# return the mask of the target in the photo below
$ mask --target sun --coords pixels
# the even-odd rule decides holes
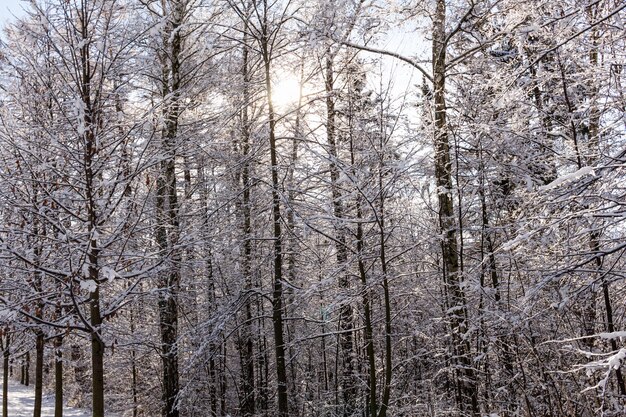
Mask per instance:
[[[299,81],[296,77],[290,74],[285,74],[283,73],[276,76],[272,88],[272,99],[275,106],[280,109],[284,110],[297,104],[300,98],[301,88]]]

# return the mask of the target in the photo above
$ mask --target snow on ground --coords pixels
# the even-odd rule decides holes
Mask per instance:
[[[33,414],[34,400],[34,386],[27,387],[9,379],[8,400],[8,417],[31,417]],[[54,395],[43,395],[42,414],[43,417],[50,417],[54,416]],[[73,408],[65,406],[63,413],[64,417],[91,417],[91,411]],[[2,396],[2,378],[0,372],[0,399]]]

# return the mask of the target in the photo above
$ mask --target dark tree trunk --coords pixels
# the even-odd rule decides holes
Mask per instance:
[[[91,334],[92,390],[92,403],[93,417],[104,417],[104,344],[101,338],[99,330],[102,324],[102,319],[100,314],[99,287],[91,293],[90,300],[90,308],[91,318],[90,323],[94,330]]]
[[[265,84],[267,97],[269,122],[269,134],[272,198],[272,213],[274,248],[273,270],[274,274],[272,298],[272,318],[274,333],[274,344],[276,365],[278,410],[277,417],[288,417],[289,413],[287,372],[285,354],[283,311],[283,279],[282,275],[283,255],[282,251],[283,241],[281,222],[282,222],[280,203],[280,185],[278,175],[278,161],[275,136],[276,124],[275,114],[272,100],[271,71],[271,55],[269,41],[269,33],[263,32],[262,49],[265,74]],[[268,30],[267,22],[264,20],[264,31]]]
[[[36,349],[35,372],[35,395],[34,402],[33,417],[41,417],[42,407],[43,381],[43,372],[44,350],[44,335],[42,331],[38,331],[36,335]]]
[[[25,361],[22,367],[22,384],[26,386],[30,386],[30,351],[27,351],[25,357]]]
[[[357,380],[354,370],[354,346],[353,335],[354,331],[352,306],[349,300],[350,287],[348,265],[348,253],[346,243],[346,234],[344,220],[344,209],[342,201],[342,194],[338,183],[340,175],[339,156],[337,147],[335,99],[334,94],[334,72],[333,57],[328,49],[325,66],[326,118],[326,131],[328,144],[329,162],[329,168],[331,183],[331,190],[335,229],[336,258],[339,270],[339,288],[344,299],[340,307],[339,331],[338,336],[341,349],[341,379],[339,387],[342,392],[341,402],[344,416],[350,416],[356,408],[356,398]]]
[[[57,337],[54,344],[55,350],[55,417],[63,417],[63,360],[62,353],[63,337]]]
[[[364,321],[364,334],[366,353],[369,371],[368,380],[368,395],[369,399],[368,406],[369,408],[367,416],[376,417],[378,409],[377,392],[376,359],[374,346],[370,291],[367,281],[366,267],[363,260],[364,242],[363,226],[360,220],[357,224],[357,230],[356,235],[357,241],[358,263],[358,268],[362,286],[362,297]],[[361,202],[357,200],[357,218],[362,220],[362,213]]]
[[[85,43],[80,49],[81,81],[81,98],[84,108],[83,124],[86,128],[81,139],[85,144],[83,157],[87,221],[87,227],[90,238],[88,242],[86,261],[88,266],[88,279],[94,283],[95,287],[89,294],[89,310],[91,349],[92,381],[92,417],[104,417],[104,371],[103,367],[104,353],[104,345],[101,335],[102,318],[100,308],[100,286],[98,259],[99,249],[94,235],[98,221],[98,195],[96,189],[96,175],[93,164],[97,154],[96,140],[94,128],[98,123],[94,111],[91,94],[91,84],[93,80],[92,67],[89,45]],[[88,39],[90,35],[88,25],[89,16],[84,10],[79,14],[82,39]]]
[[[388,271],[388,266],[386,256],[386,241],[385,220],[384,203],[385,197],[383,184],[384,166],[384,161],[380,161],[378,182],[379,180],[379,207],[380,213],[378,214],[379,238],[379,254],[382,272],[382,281],[383,293],[385,333],[385,369],[384,382],[379,417],[386,417],[390,399],[392,372],[392,345],[391,334],[392,330],[391,325],[392,318],[391,313],[391,306]],[[385,155],[381,145],[381,155]]]
[[[470,358],[470,348],[469,341],[465,336],[468,331],[466,298],[461,285],[462,281],[459,266],[459,258],[453,201],[452,169],[449,145],[445,91],[446,85],[446,57],[447,41],[445,29],[446,7],[446,0],[437,0],[433,26],[433,41],[432,46],[433,58],[433,83],[435,138],[435,171],[439,208],[439,225],[443,238],[441,243],[443,266],[443,279],[451,336],[451,347],[454,367],[457,401],[461,412],[476,416],[479,412],[474,371]]]
[[[250,88],[251,76],[249,66],[248,27],[246,26],[243,39],[243,60],[242,64],[243,88],[243,106],[241,112],[241,148],[243,163],[241,174],[241,184],[243,188],[241,208],[242,212],[243,251],[242,268],[244,279],[244,289],[247,293],[252,291],[252,237],[251,214],[251,191],[252,183],[250,179],[250,163],[249,159],[250,147],[250,123],[248,111],[250,100]],[[238,347],[240,351],[241,365],[241,382],[242,394],[240,402],[241,411],[244,417],[255,415],[255,384],[254,361],[254,347],[252,307],[252,298],[250,294],[246,294],[242,329],[240,334]]]
[[[3,398],[2,409],[3,417],[8,417],[8,390],[9,372],[10,350],[10,335],[7,334],[4,346],[3,347]]]
[[[164,158],[161,163],[159,176],[157,180],[157,222],[156,239],[168,267],[161,281],[158,304],[159,308],[161,343],[161,355],[163,370],[162,379],[163,417],[179,417],[178,401],[179,385],[178,352],[178,301],[180,282],[180,250],[175,248],[180,232],[179,228],[176,170],[177,141],[180,110],[181,68],[180,58],[182,51],[182,37],[180,29],[185,11],[185,2],[173,0],[170,4],[171,10],[164,10],[167,21],[166,27],[162,36],[163,42],[164,56],[162,64],[162,98],[164,102],[162,112],[164,123],[161,135]]]

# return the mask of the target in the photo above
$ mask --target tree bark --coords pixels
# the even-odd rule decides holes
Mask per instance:
[[[93,164],[98,151],[96,146],[95,127],[98,123],[94,114],[91,93],[91,84],[93,80],[92,65],[88,43],[86,42],[80,49],[81,80],[80,85],[81,100],[84,107],[83,121],[85,128],[81,138],[84,144],[83,158],[87,220],[87,228],[89,235],[86,251],[86,259],[88,274],[87,279],[93,282],[94,288],[89,295],[89,310],[91,349],[92,381],[92,417],[104,417],[104,345],[101,335],[102,318],[100,308],[100,285],[98,259],[100,250],[95,236],[97,231],[98,217],[96,179]],[[88,39],[90,35],[88,25],[89,16],[83,9],[79,16],[82,39]]]
[[[275,131],[277,126],[272,98],[271,73],[271,63],[272,59],[268,28],[267,15],[264,15],[263,30],[261,43],[265,73],[265,84],[268,108],[268,116],[272,197],[272,213],[274,249],[273,266],[274,276],[272,298],[272,318],[274,334],[274,343],[276,366],[277,385],[278,417],[288,417],[289,412],[288,397],[288,386],[285,353],[283,311],[283,279],[282,275],[283,255],[282,251],[283,241],[281,222],[282,222],[280,202],[280,185],[278,177],[278,168],[277,148]]]
[[[178,401],[179,385],[178,352],[178,301],[180,282],[180,251],[175,248],[180,232],[179,228],[176,170],[176,153],[180,109],[181,69],[182,37],[180,29],[184,15],[184,1],[171,1],[171,10],[163,10],[167,21],[165,30],[162,36],[164,53],[162,64],[162,90],[163,108],[162,112],[164,124],[161,134],[164,158],[161,163],[159,176],[157,180],[157,221],[156,240],[168,267],[161,280],[158,304],[159,308],[161,343],[163,402],[162,416],[167,417],[179,417]]]
[[[353,311],[348,297],[350,288],[348,265],[348,254],[346,244],[346,237],[344,221],[344,209],[342,201],[342,195],[339,184],[340,171],[336,135],[336,118],[334,90],[334,72],[333,57],[329,47],[326,52],[325,71],[326,115],[326,132],[328,144],[329,166],[333,212],[334,218],[336,261],[339,271],[339,288],[344,299],[340,307],[339,329],[338,336],[341,349],[341,382],[339,387],[342,392],[343,416],[351,416],[356,407],[356,380],[354,370]]]
[[[30,386],[30,351],[27,351],[25,357],[25,361],[22,368],[22,384],[26,386]]]
[[[3,417],[8,417],[8,392],[9,372],[10,350],[10,336],[11,335],[7,334],[3,348],[3,396],[2,409]]]
[[[391,304],[389,287],[388,266],[386,256],[385,206],[385,197],[383,181],[384,169],[384,154],[383,143],[381,143],[379,167],[378,177],[379,207],[378,221],[379,231],[379,254],[381,265],[384,309],[385,349],[385,370],[383,390],[381,401],[381,405],[379,413],[379,417],[386,417],[389,404],[391,387],[392,371],[392,356],[391,323],[392,319],[391,312]],[[381,140],[384,133],[381,127]],[[381,119],[383,114],[381,111]]]
[[[54,356],[55,360],[55,413],[54,417],[63,417],[63,362],[62,351],[63,339],[61,335],[55,339],[54,348],[55,346],[55,352]]]
[[[459,272],[459,264],[456,227],[454,218],[452,172],[448,131],[445,89],[446,85],[446,52],[447,46],[445,26],[446,10],[446,0],[437,0],[433,26],[433,37],[432,50],[435,139],[435,171],[439,208],[439,227],[442,234],[441,246],[443,265],[443,284],[445,289],[447,314],[450,326],[452,351],[457,394],[457,403],[461,412],[479,415],[475,376],[470,359],[470,349],[469,340],[465,337],[468,329],[467,322],[467,310],[465,294],[461,286],[462,278]]]
[[[42,331],[38,331],[36,334],[36,349],[35,372],[35,395],[34,402],[33,417],[41,417],[42,407],[43,381],[43,372],[44,350],[44,335]]]
[[[244,320],[239,338],[239,346],[241,362],[241,377],[242,397],[240,401],[241,411],[244,417],[253,416],[255,412],[255,383],[254,360],[254,344],[252,308],[252,299],[249,293],[252,289],[252,236],[251,213],[251,192],[252,182],[250,178],[250,162],[249,158],[250,148],[250,123],[248,110],[251,96],[250,89],[251,75],[249,65],[248,26],[246,22],[243,38],[242,67],[243,84],[243,100],[241,114],[241,137],[242,143],[241,149],[243,164],[241,172],[242,200],[241,208],[242,212],[243,251],[242,268],[245,295],[246,299],[244,309]]]

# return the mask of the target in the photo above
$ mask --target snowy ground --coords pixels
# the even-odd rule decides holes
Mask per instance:
[[[8,417],[31,417],[33,414],[34,400],[34,388],[31,386],[27,387],[9,379],[8,406]],[[46,417],[50,417],[54,416],[54,395],[43,396],[42,416]],[[63,413],[64,417],[91,417],[91,412],[88,410],[82,410],[65,406]],[[0,372],[0,386],[1,388],[3,380]],[[0,388],[0,399],[2,396],[2,389]]]

